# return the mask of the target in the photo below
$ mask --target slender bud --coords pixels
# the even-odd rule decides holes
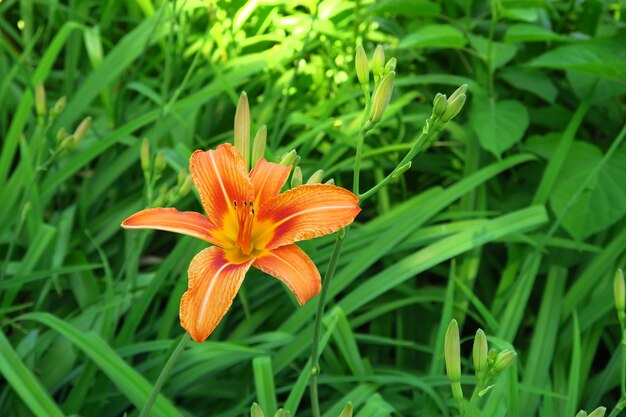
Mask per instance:
[[[618,269],[615,275],[614,282],[614,292],[615,304],[619,319],[622,325],[626,327],[626,323],[624,323],[624,319],[626,316],[626,285],[624,275],[622,269]]]
[[[365,86],[369,85],[369,68],[368,59],[363,47],[360,43],[356,49],[355,66],[358,80],[361,85]]]
[[[307,182],[307,184],[320,184],[323,178],[324,171],[320,169],[321,170],[318,170],[311,175]]]
[[[451,385],[453,396],[462,415],[463,415],[463,395],[461,383],[460,340],[457,321],[453,319],[450,323],[445,336],[445,361],[447,374]]]
[[[392,178],[394,179],[398,178],[403,175],[406,171],[410,169],[412,165],[412,162],[410,161],[401,166],[392,174]]]
[[[279,164],[286,166],[293,166],[296,162],[298,160],[298,156],[295,149],[284,154],[281,158]]]
[[[335,180],[332,178],[330,179],[323,184],[330,185],[335,185]]]
[[[397,63],[397,59],[394,57],[393,57],[389,59],[385,65],[384,70],[384,74],[388,74],[389,72],[397,70],[396,69]]]
[[[62,97],[58,99],[51,110],[51,115],[52,117],[56,117],[63,111],[66,106],[67,102],[66,96],[62,96]]]
[[[249,170],[250,164],[250,113],[249,104],[246,92],[244,90],[240,96],[235,115],[234,128],[234,144],[243,157],[247,167]]]
[[[185,177],[185,179],[184,179],[179,187],[178,194],[181,198],[185,196],[191,191],[193,183],[192,178],[190,175],[185,172],[184,171]]]
[[[264,417],[264,414],[262,410],[259,405],[255,402],[254,402],[251,408],[251,414],[250,412],[251,417]]]
[[[588,415],[588,417],[604,417],[604,416],[606,412],[606,407],[602,407],[602,406],[597,408]]]
[[[290,186],[291,184],[291,188],[295,188],[300,186],[303,182],[303,178],[301,168],[298,166],[296,166],[292,174],[291,181]]]
[[[166,166],[167,165],[164,153],[162,151],[157,154],[157,155],[154,162],[154,171],[155,177],[157,177],[162,173]]]
[[[452,94],[448,100],[449,101],[451,101],[455,99],[459,96],[461,95],[465,95],[467,91],[468,87],[468,85],[467,84],[463,84]]]
[[[252,151],[252,166],[255,166],[256,164],[264,155],[266,147],[267,135],[267,129],[266,125],[261,125],[256,134],[254,139]]]
[[[475,336],[473,348],[473,361],[475,372],[477,378],[481,379],[486,371],[488,366],[487,355],[488,357],[488,348],[487,339],[485,334],[482,329],[478,329]]]
[[[458,115],[458,114],[462,109],[465,103],[466,99],[466,94],[461,94],[453,98],[452,97],[447,100],[447,107],[443,114],[439,117],[442,122],[447,122],[451,120]]]
[[[374,75],[375,83],[377,84],[381,77],[384,73],[385,57],[384,50],[382,46],[378,45],[375,50],[372,60],[371,65],[372,72]]]
[[[281,408],[279,409],[278,409],[274,415],[274,417],[285,417],[285,413],[283,409]]]
[[[39,83],[36,87],[35,92],[35,108],[37,116],[41,117],[45,116],[47,111],[46,106],[46,95],[45,88],[43,83]]]
[[[434,99],[433,104],[433,113],[436,117],[440,117],[445,111],[447,107],[447,99],[445,95],[438,92]]]
[[[73,135],[78,143],[80,143],[84,138],[90,129],[91,123],[92,118],[89,116],[84,118],[74,132]]]
[[[352,417],[353,413],[353,406],[351,402],[347,402],[340,415],[340,417]]]
[[[384,77],[374,94],[372,101],[372,105],[369,117],[369,121],[372,125],[377,123],[381,120],[392,96],[395,77],[395,72],[393,71]]]
[[[514,364],[517,358],[516,351],[507,349],[502,351],[498,353],[493,365],[493,371],[497,373],[502,372],[507,369]]]
[[[140,148],[140,161],[142,170],[147,179],[151,168],[150,149],[150,145],[148,139],[144,138],[142,141]]]
[[[61,142],[69,136],[69,132],[63,127],[61,127],[58,131],[56,137],[57,144]]]
[[[584,410],[580,410],[576,415],[575,417],[588,417],[588,415]]]

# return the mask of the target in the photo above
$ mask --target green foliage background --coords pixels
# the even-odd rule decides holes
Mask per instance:
[[[324,416],[338,416],[346,401],[353,401],[357,416],[456,416],[443,364],[443,335],[452,316],[461,322],[466,392],[472,392],[471,338],[478,326],[485,330],[492,346],[516,348],[519,363],[500,377],[482,403],[482,416],[573,416],[579,408],[612,407],[620,400],[620,333],[613,305],[612,276],[626,256],[626,151],[625,147],[626,31],[622,1],[464,0],[305,1],[265,0],[235,1],[5,0],[0,3],[0,196],[0,375],[0,408],[2,416],[138,416],[164,363],[183,332],[178,323],[178,301],[186,286],[186,267],[204,244],[191,238],[158,232],[127,232],[118,227],[125,217],[149,205],[148,190],[182,210],[201,211],[195,193],[179,198],[172,193],[192,151],[230,140],[238,92],[246,90],[251,101],[253,129],[268,124],[268,160],[297,148],[305,178],[319,168],[340,185],[350,188],[355,139],[365,101],[354,72],[355,45],[362,42],[371,55],[377,42],[399,60],[393,102],[375,132],[367,137],[362,172],[363,187],[372,186],[394,168],[420,133],[436,92],[450,94],[461,83],[469,84],[468,104],[432,147],[415,159],[409,171],[366,203],[350,233],[331,291],[332,299],[324,323],[320,389]],[[280,406],[299,416],[311,415],[307,390],[312,325],[317,298],[300,308],[281,284],[257,271],[249,275],[233,307],[211,338],[184,351],[153,410],[153,416],[241,416],[256,400],[268,415]],[[142,137],[149,140],[153,157],[162,151],[167,165],[154,187],[146,186],[138,156]],[[86,116],[92,117],[91,129],[76,149],[58,149],[58,130],[72,132]],[[322,271],[329,260],[333,236],[302,243]],[[48,116],[35,112],[35,87],[44,83]],[[67,106],[54,118],[49,112],[60,97],[67,97]]]

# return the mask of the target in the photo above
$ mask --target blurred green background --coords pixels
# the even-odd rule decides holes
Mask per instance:
[[[465,391],[472,391],[471,338],[478,327],[484,329],[492,346],[517,349],[518,363],[500,377],[481,403],[481,416],[567,416],[605,404],[611,410],[620,400],[621,336],[613,301],[613,275],[626,259],[626,150],[623,144],[626,115],[626,15],[622,0],[439,0],[324,1],[0,0],[0,139],[0,408],[2,416],[138,416],[162,367],[183,332],[178,323],[178,302],[187,285],[186,267],[203,242],[163,232],[127,232],[118,226],[128,215],[156,203],[201,212],[196,192],[180,193],[191,152],[231,140],[236,99],[244,89],[250,100],[253,133],[262,124],[268,125],[267,159],[274,160],[295,147],[305,178],[320,168],[339,185],[351,188],[355,141],[365,101],[354,71],[355,47],[361,42],[370,56],[378,43],[398,61],[394,96],[381,124],[366,138],[361,183],[366,190],[384,178],[409,150],[430,114],[435,93],[451,94],[463,82],[469,85],[466,107],[427,151],[417,156],[410,170],[365,203],[344,247],[324,322],[320,393],[323,416],[337,417],[348,400],[353,402],[357,416],[458,416],[444,370],[443,336],[452,316],[460,322]],[[242,416],[256,400],[268,416],[280,407],[302,417],[311,415],[307,389],[312,330],[317,298],[301,308],[279,282],[253,270],[225,319],[205,344],[190,344],[177,362],[151,414],[155,416]],[[330,257],[332,235],[301,244],[323,272]],[[162,170],[145,179],[138,156],[142,139],[148,139],[152,158],[165,162]]]

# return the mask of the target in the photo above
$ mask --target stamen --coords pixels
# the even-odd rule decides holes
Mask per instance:
[[[241,205],[245,209],[237,211],[237,216],[239,228],[237,241],[237,245],[245,255],[249,255],[253,249],[251,242],[251,236],[253,220],[255,213],[254,205],[253,201],[239,201],[240,207]]]

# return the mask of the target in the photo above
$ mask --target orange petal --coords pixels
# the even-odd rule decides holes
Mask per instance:
[[[263,157],[257,163],[250,173],[251,178],[254,186],[255,200],[255,207],[260,208],[262,203],[277,196],[287,180],[290,171],[290,167],[266,161]]]
[[[266,202],[261,206],[253,234],[254,246],[259,249],[272,249],[298,241],[310,239],[335,232],[351,223],[360,211],[358,204],[358,197],[349,191],[337,186],[322,184],[312,184],[301,186],[286,192]]]
[[[206,217],[199,213],[193,212],[181,212],[173,208],[153,208],[140,211],[134,214],[122,222],[121,227],[128,229],[152,229],[168,231],[188,235],[211,243],[220,246],[224,243],[211,232],[215,230],[215,227]]]
[[[293,244],[280,247],[267,252],[256,259],[253,266],[275,277],[287,285],[294,294],[301,305],[305,303],[311,298],[319,293],[321,286],[321,280],[320,275],[316,266],[306,253],[300,249],[297,245]]]
[[[190,172],[194,183],[199,192],[202,203],[208,218],[233,241],[237,240],[238,224],[234,203],[241,205],[254,199],[252,182],[247,172],[246,165],[240,153],[231,145],[226,143],[219,146],[215,149],[204,152],[198,150],[193,153],[190,160]]]
[[[181,325],[197,343],[205,341],[221,320],[231,305],[252,262],[252,259],[240,264],[233,264],[229,263],[223,250],[214,246],[203,250],[193,258],[188,271],[189,278],[188,289],[181,298],[180,309],[180,319]]]

